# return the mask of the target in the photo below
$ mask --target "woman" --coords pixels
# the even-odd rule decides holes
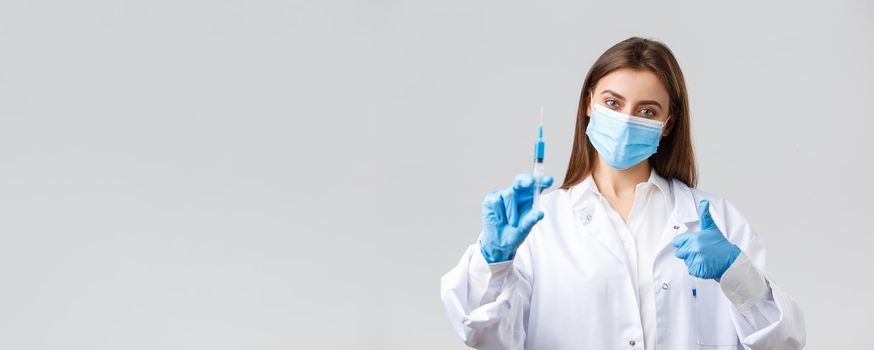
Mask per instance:
[[[695,189],[697,178],[692,146],[688,100],[683,75],[671,51],[663,43],[634,37],[611,47],[596,61],[585,78],[581,94],[572,153],[562,188],[542,195],[540,210],[532,210],[534,186],[532,177],[520,174],[510,188],[487,195],[483,203],[482,231],[478,241],[467,249],[458,265],[441,279],[442,299],[454,329],[468,346],[485,349],[799,349],[806,343],[803,316],[797,304],[765,275],[765,251],[761,241],[738,210],[722,197]],[[541,180],[548,188],[553,178],[546,176]]]

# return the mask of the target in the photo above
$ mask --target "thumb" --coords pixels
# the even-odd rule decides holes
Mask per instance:
[[[554,181],[553,177],[552,177],[548,175],[545,175],[541,177],[541,192],[542,192],[547,188],[548,188],[552,185]]]
[[[710,206],[708,199],[702,199],[698,205],[698,212],[700,220],[701,230],[705,230],[714,228],[718,229],[712,218],[709,208]]]
[[[544,217],[544,213],[541,211],[536,211],[532,210],[527,213],[520,221],[518,228],[521,232],[528,233],[532,229],[534,225],[538,222]]]

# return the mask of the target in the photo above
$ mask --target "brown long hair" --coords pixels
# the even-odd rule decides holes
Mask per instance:
[[[667,128],[672,128],[667,136],[661,138],[657,152],[649,157],[650,164],[659,175],[667,179],[675,178],[693,188],[697,185],[697,172],[691,138],[689,107],[686,87],[683,75],[673,54],[667,46],[658,41],[636,37],[632,37],[613,46],[603,53],[593,65],[585,78],[580,97],[574,140],[571,155],[562,189],[568,189],[574,185],[583,181],[594,169],[596,159],[596,151],[588,139],[586,132],[589,119],[586,114],[590,103],[590,93],[601,78],[618,69],[627,68],[647,70],[656,74],[665,86],[670,96],[669,110],[671,117]]]

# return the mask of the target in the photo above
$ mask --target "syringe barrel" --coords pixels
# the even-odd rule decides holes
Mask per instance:
[[[541,189],[543,188],[542,178],[544,173],[543,168],[543,161],[535,161],[533,173],[534,181],[534,199],[532,207],[534,211],[540,210],[539,201]]]
[[[534,199],[532,207],[532,211],[539,211],[539,201],[541,189],[543,188],[542,179],[544,173],[543,170],[543,165],[545,153],[545,144],[542,139],[543,135],[543,129],[542,124],[538,129],[538,139],[535,143],[534,162],[534,169],[533,173],[534,179]],[[541,108],[541,120],[542,118],[542,106]]]

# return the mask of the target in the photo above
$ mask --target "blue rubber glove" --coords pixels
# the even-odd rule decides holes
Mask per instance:
[[[678,258],[683,259],[690,275],[703,279],[714,279],[718,281],[740,254],[741,250],[735,245],[729,242],[714,222],[709,211],[709,201],[705,199],[698,203],[698,212],[702,230],[695,232],[688,232],[678,235],[671,242],[676,249],[675,254]]]
[[[545,215],[540,211],[532,211],[534,191],[534,179],[531,175],[521,174],[515,178],[513,186],[507,189],[490,193],[485,198],[482,205],[482,232],[479,239],[482,253],[488,263],[507,261],[513,259],[516,251],[526,238],[533,227]],[[541,181],[542,185],[541,192],[553,184],[553,178],[549,176],[543,176]]]

